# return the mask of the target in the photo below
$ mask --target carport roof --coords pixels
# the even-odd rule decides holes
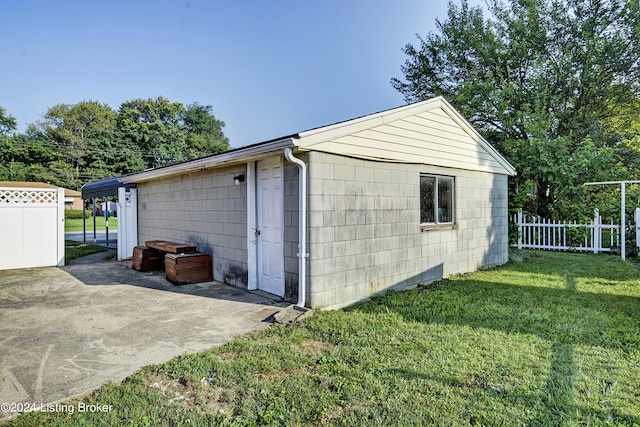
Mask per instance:
[[[118,196],[118,188],[124,187],[127,188],[134,188],[136,184],[126,183],[122,182],[122,177],[115,177],[84,184],[81,190],[82,199],[86,199],[110,196]]]

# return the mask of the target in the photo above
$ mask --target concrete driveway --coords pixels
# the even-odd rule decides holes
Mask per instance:
[[[119,381],[147,365],[164,362],[184,353],[191,353],[224,344],[234,337],[247,332],[268,327],[270,317],[286,305],[266,297],[214,282],[176,287],[166,281],[162,273],[141,273],[131,269],[130,262],[102,261],[103,253],[85,257],[69,267],[0,271],[0,402],[52,403],[91,391],[110,381]],[[0,411],[0,422],[13,414]]]
[[[117,230],[112,230],[110,229],[108,233],[104,230],[98,230],[94,236],[93,229],[87,230],[86,235],[83,231],[75,232],[65,232],[65,240],[71,240],[79,242],[84,242],[86,238],[86,243],[105,247],[110,249],[117,250]]]

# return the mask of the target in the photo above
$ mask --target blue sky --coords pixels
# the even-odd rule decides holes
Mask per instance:
[[[213,106],[215,116],[226,123],[224,130],[234,148],[403,105],[403,97],[389,85],[391,77],[402,77],[400,67],[406,58],[402,51],[404,44],[417,42],[416,34],[424,35],[435,30],[435,19],[446,17],[447,0],[263,0],[126,0],[73,0],[57,1],[3,0],[0,9],[0,106],[17,119],[20,132],[55,104],[97,100],[117,109],[121,103],[132,99],[162,96],[186,105],[194,102]]]

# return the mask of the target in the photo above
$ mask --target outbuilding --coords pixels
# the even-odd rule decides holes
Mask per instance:
[[[437,98],[282,137],[199,159],[88,184],[82,194],[108,185],[121,188],[121,199],[135,200],[130,228],[119,221],[118,235],[131,243],[118,251],[121,258],[130,257],[134,246],[149,240],[165,240],[196,245],[198,251],[211,254],[214,280],[251,290],[262,290],[306,307],[331,309],[349,305],[384,290],[398,288],[505,263],[508,258],[507,181],[516,169],[443,98]]]

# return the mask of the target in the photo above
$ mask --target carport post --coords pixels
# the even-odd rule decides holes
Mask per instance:
[[[96,199],[94,196],[93,201],[93,239],[94,243],[95,243],[97,239],[96,236]]]
[[[110,246],[109,245],[109,227],[108,223],[109,217],[109,203],[108,196],[105,196],[105,208],[103,213],[105,218],[105,223],[106,243],[106,247]]]
[[[83,218],[83,242],[86,243],[86,204],[84,199],[82,200]]]

